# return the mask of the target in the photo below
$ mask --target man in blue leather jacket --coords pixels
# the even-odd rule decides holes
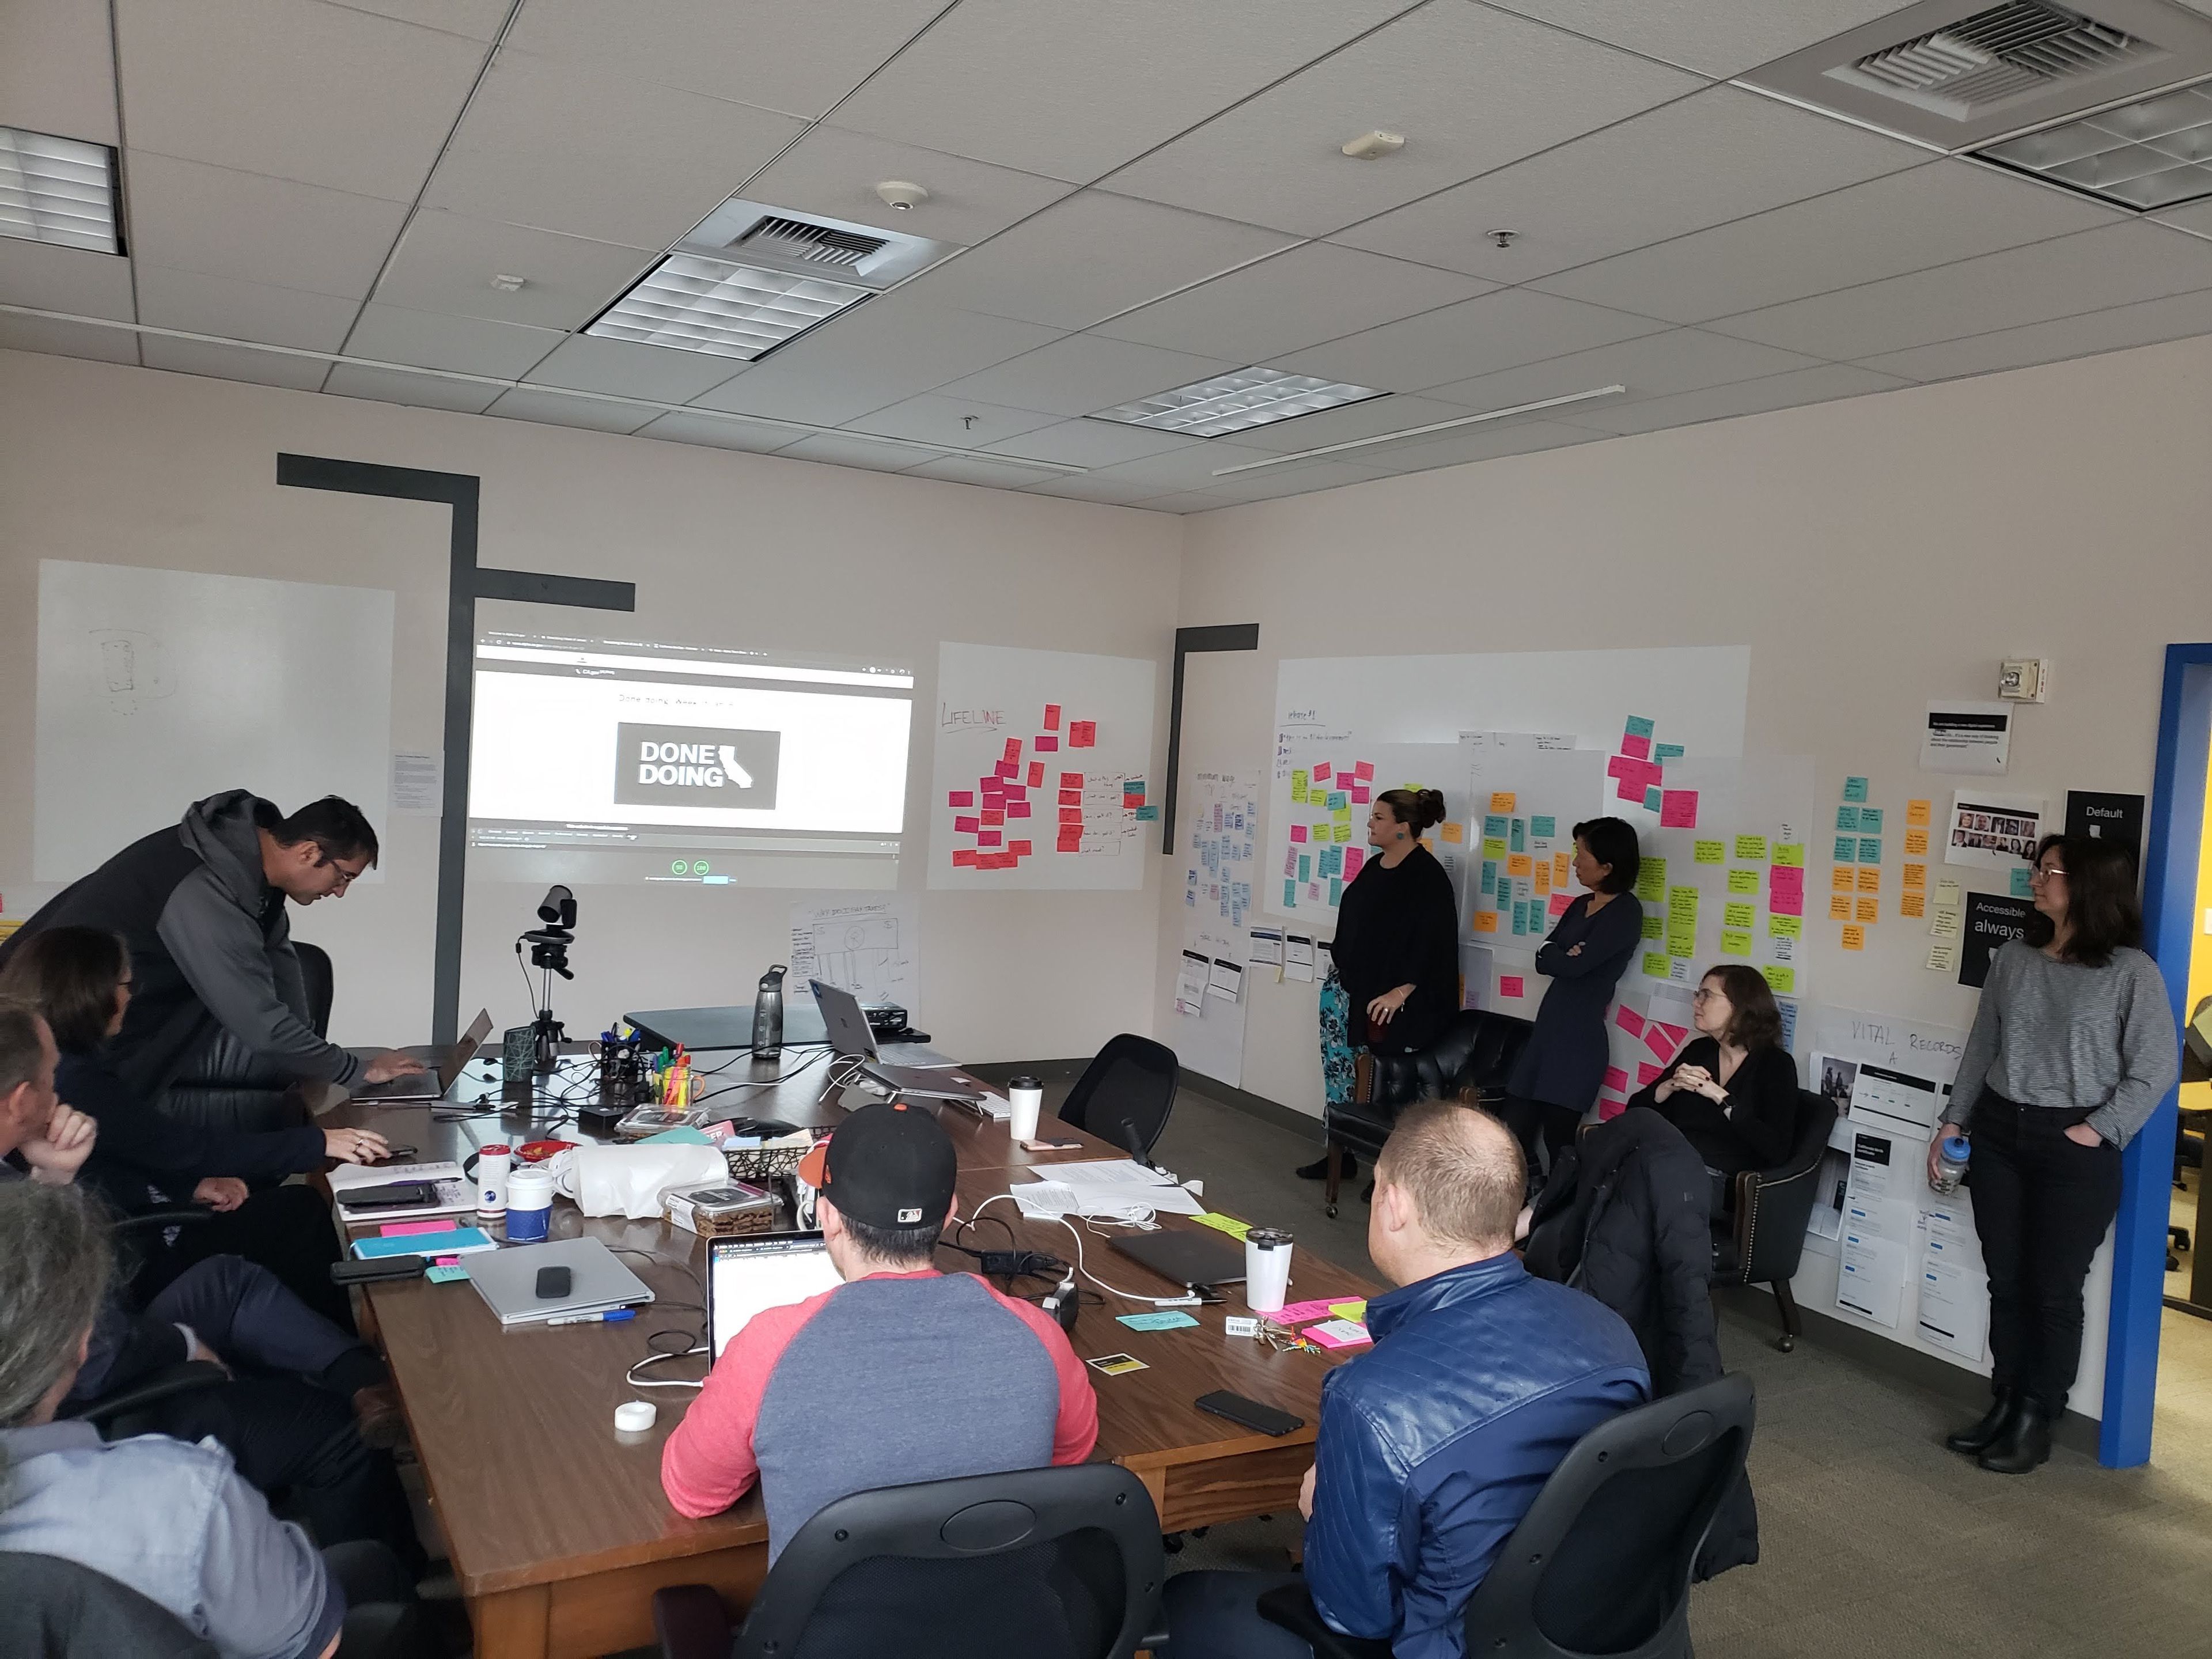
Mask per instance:
[[[1301,1496],[1306,1526],[1304,1582],[1322,1619],[1344,1634],[1389,1643],[1395,1659],[1462,1659],[1463,1608],[1552,1472],[1584,1433],[1649,1397],[1648,1370],[1628,1326],[1583,1292],[1530,1277],[1512,1249],[1523,1200],[1526,1167],[1516,1139],[1497,1119],[1477,1109],[1432,1101],[1405,1111],[1376,1164],[1368,1249],[1376,1266],[1400,1288],[1370,1302],[1367,1319],[1376,1347],[1325,1378],[1315,1466]],[[1195,1572],[1170,1579],[1165,1598],[1174,1659],[1310,1659],[1309,1645],[1256,1612],[1259,1595],[1295,1577],[1262,1573]]]

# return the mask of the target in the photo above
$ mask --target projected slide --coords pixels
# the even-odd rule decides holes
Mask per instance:
[[[913,675],[905,670],[821,665],[743,653],[628,642],[489,633],[477,646],[470,802],[472,877],[534,882],[679,882],[708,885],[893,885],[905,800]]]

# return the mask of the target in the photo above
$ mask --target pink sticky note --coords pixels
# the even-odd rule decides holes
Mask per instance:
[[[1601,1121],[1609,1121],[1621,1115],[1626,1109],[1626,1103],[1625,1100],[1601,1095],[1598,1104],[1599,1115]]]
[[[1005,742],[1003,758],[1009,760],[1018,759],[1022,750],[1022,744],[1019,738],[1009,737]]]
[[[1008,842],[1007,848],[1009,854],[1017,860],[1032,855],[1032,842],[1028,840],[1018,840]]]
[[[1551,896],[1548,903],[1549,915],[1555,919],[1563,915],[1571,901],[1567,894],[1555,890]]]
[[[1604,1073],[1604,1086],[1625,1092],[1628,1087],[1627,1073],[1622,1067],[1608,1066]]]
[[[1364,854],[1362,849],[1347,846],[1344,850],[1343,878],[1347,882],[1358,875],[1364,864]]]
[[[1662,1073],[1664,1067],[1647,1061],[1639,1061],[1637,1069],[1637,1079],[1639,1088],[1651,1085]]]
[[[950,791],[948,794],[948,806],[956,808],[975,805],[975,791]]]
[[[1667,1027],[1655,1021],[1648,1024],[1644,1032],[1644,1041],[1647,1047],[1663,1064],[1673,1059],[1679,1045],[1667,1036]]]
[[[1058,779],[1058,787],[1063,790],[1080,790],[1085,785],[1085,775],[1081,772],[1060,771]]]
[[[1045,767],[1042,762],[1031,761],[1028,769],[1026,787],[1043,787],[1045,775]]]
[[[979,847],[991,848],[1001,847],[1003,837],[1002,831],[996,830],[980,830],[976,837]]]
[[[1607,775],[1628,781],[1636,776],[1635,760],[1625,755],[1616,754],[1608,759],[1606,769]]]
[[[1010,801],[1005,811],[1005,816],[1009,818],[1026,818],[1032,816],[1032,804],[1025,800]]]
[[[956,833],[974,834],[981,829],[980,816],[970,815],[955,817],[954,826]]]
[[[1003,808],[985,808],[979,813],[981,826],[992,827],[1002,825],[1005,822],[1006,813]]]
[[[1096,745],[1096,722],[1090,720],[1078,720],[1071,723],[1068,734],[1068,746],[1072,749],[1091,748]]]
[[[392,1237],[452,1231],[454,1224],[451,1218],[437,1218],[429,1219],[386,1224],[379,1229],[381,1237]]]
[[[1336,1350],[1366,1346],[1372,1342],[1372,1338],[1364,1325],[1353,1322],[1331,1318],[1309,1328],[1301,1334],[1325,1349]]]
[[[1642,804],[1646,797],[1644,786],[1633,780],[1624,777],[1619,782],[1616,792],[1619,799],[1636,804]]]
[[[1082,799],[1082,792],[1079,789],[1063,789],[1058,792],[1058,805],[1064,806],[1080,806]]]
[[[1349,792],[1352,803],[1357,805],[1370,805],[1371,791],[1368,787],[1354,783]]]
[[[994,769],[996,775],[1001,778],[1012,778],[1018,775],[1020,769],[1018,761],[1008,759],[1000,762]]]
[[[1626,1004],[1620,1004],[1615,1009],[1615,1024],[1631,1036],[1639,1038],[1644,1035],[1645,1023],[1642,1016]]]
[[[1272,1316],[1278,1324],[1292,1325],[1330,1316],[1329,1303],[1325,1300],[1312,1300],[1286,1305]]]
[[[1636,759],[1643,760],[1650,757],[1651,748],[1651,740],[1649,737],[1632,734],[1625,734],[1620,749],[1622,754]]]
[[[1525,996],[1525,977],[1519,975],[1499,975],[1499,994],[1502,998],[1519,999]]]
[[[1000,785],[1000,791],[1002,801],[1009,803],[1027,799],[1028,787],[1024,784],[1008,782]]]
[[[1802,867],[1776,866],[1769,869],[1769,902],[1771,910],[1777,915],[1800,915],[1803,914],[1803,884],[1804,871]]]
[[[1326,782],[1332,777],[1332,763],[1325,761],[1315,763],[1310,770],[1310,781],[1316,782]]]
[[[1035,738],[1033,747],[1036,752],[1042,753],[1056,752],[1060,746],[1060,739],[1056,735],[1044,734]]]
[[[1374,767],[1372,763],[1368,761],[1360,761],[1354,766],[1354,776],[1357,781],[1364,782],[1371,782],[1374,775]]]
[[[1061,716],[1061,705],[1048,703],[1044,706],[1042,725],[1046,731],[1055,732],[1060,730]]]
[[[1692,829],[1697,826],[1698,793],[1693,790],[1671,789],[1662,792],[1661,823],[1662,827]]]
[[[1306,842],[1308,838],[1307,826],[1300,823],[1290,826],[1290,840],[1295,843],[1302,843]]]
[[[976,867],[978,854],[974,848],[962,848],[953,850],[951,856],[952,864],[956,867]]]

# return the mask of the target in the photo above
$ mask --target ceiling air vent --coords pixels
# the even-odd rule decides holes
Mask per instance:
[[[794,218],[771,215],[762,217],[732,246],[744,247],[749,253],[771,252],[805,263],[851,269],[858,267],[888,245],[888,236],[862,234]]]
[[[880,292],[956,252],[956,246],[884,227],[732,198],[720,205],[678,244],[676,252],[811,276],[834,271],[837,279]],[[869,205],[888,215],[892,210],[870,198]]]
[[[1996,110],[2010,99],[2049,89],[2057,82],[2104,75],[2139,58],[2164,56],[2161,49],[2092,18],[2033,0],[2011,0],[1936,31],[1861,58],[1829,73],[1954,119],[1964,120]]]

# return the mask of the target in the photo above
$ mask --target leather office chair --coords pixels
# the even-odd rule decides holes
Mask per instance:
[[[1781,1352],[1791,1352],[1802,1324],[1790,1285],[1799,1266],[1809,1218],[1820,1197],[1816,1179],[1838,1113],[1834,1103],[1823,1095],[1799,1091],[1799,1131],[1787,1162],[1771,1170],[1741,1172],[1735,1180],[1735,1213],[1714,1218],[1713,1285],[1767,1285],[1775,1297],[1784,1330],[1775,1345]]]
[[[1343,1152],[1364,1152],[1372,1162],[1404,1108],[1423,1099],[1455,1097],[1468,1088],[1480,1095],[1503,1093],[1505,1079],[1534,1027],[1528,1022],[1504,1014],[1468,1009],[1455,1015],[1442,1036],[1425,1050],[1397,1054],[1362,1050],[1355,1060],[1354,1099],[1346,1106],[1325,1108],[1324,1124],[1329,1151],[1325,1201],[1328,1216],[1337,1215]]]
[[[58,1416],[93,1423],[106,1439],[122,1439],[150,1428],[143,1417],[151,1408],[175,1396],[227,1382],[229,1376],[220,1364],[189,1360],[170,1365],[94,1399],[64,1406]],[[111,1231],[119,1244],[133,1236],[170,1227],[206,1222],[215,1212],[200,1205],[179,1205],[137,1212],[118,1218]],[[16,1650],[0,1644],[0,1652],[12,1653]]]
[[[77,1563],[54,1556],[0,1552],[0,1651],[18,1659],[110,1659],[126,1653],[133,1659],[216,1659],[217,1648],[197,1637],[171,1613],[136,1590]]]
[[[664,1659],[840,1659],[854,1654],[896,1654],[902,1659],[1123,1659],[1164,1640],[1158,1617],[1165,1563],[1157,1512],[1141,1481],[1115,1464],[1089,1464],[1015,1471],[879,1489],[838,1498],[810,1518],[777,1558],[735,1638],[718,1593],[704,1584],[671,1587],[654,1593],[653,1614]]]
[[[1179,1082],[1179,1061],[1174,1050],[1153,1040],[1127,1033],[1112,1037],[1087,1066],[1057,1111],[1061,1121],[1146,1158],[1168,1121]]]
[[[192,1056],[159,1103],[162,1110],[197,1125],[233,1130],[261,1130],[293,1127],[305,1120],[289,1074],[275,1069],[219,1026],[212,1040]],[[315,945],[295,941],[307,991],[308,1022],[319,1036],[326,1036],[334,994],[333,968],[328,954]]]
[[[1753,1390],[1747,1376],[1733,1375],[1620,1414],[1584,1435],[1558,1467],[1502,1548],[1465,1609],[1464,1651],[1489,1659],[1691,1659],[1688,1596],[1693,1565],[1723,1500],[1741,1477],[1754,1419]],[[1322,1624],[1302,1584],[1268,1593],[1259,1604],[1264,1615],[1311,1643],[1316,1659],[1389,1659],[1389,1644],[1337,1635]]]

